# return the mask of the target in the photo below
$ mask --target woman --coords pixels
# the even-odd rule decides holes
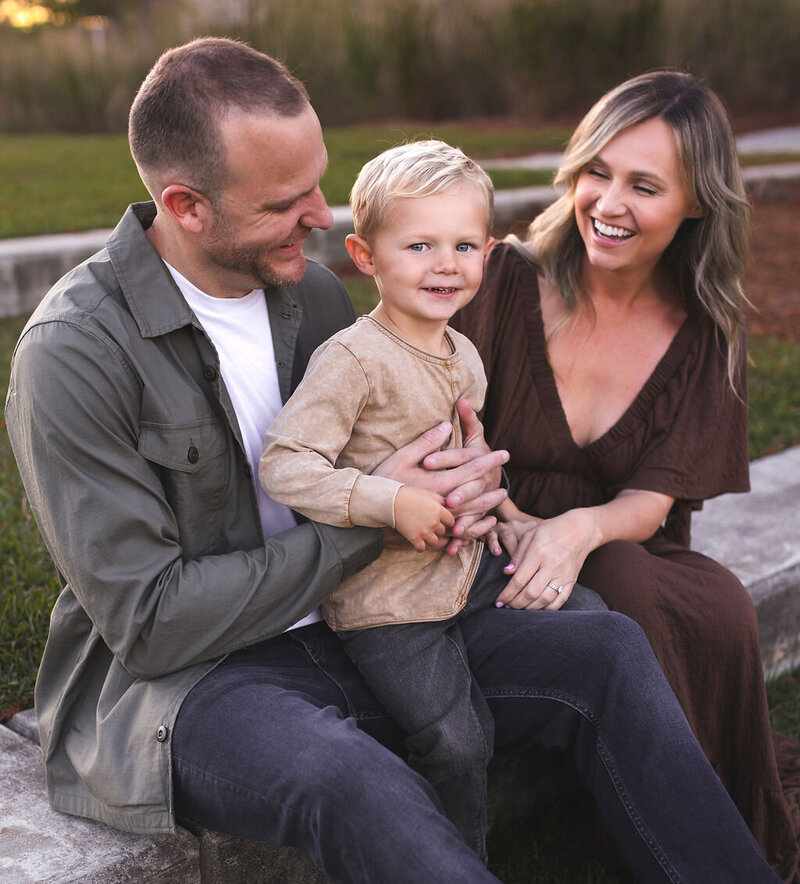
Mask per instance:
[[[689,549],[690,514],[706,497],[749,490],[742,274],[747,250],[749,208],[727,115],[715,94],[686,74],[658,71],[629,80],[601,98],[575,130],[556,180],[564,195],[532,222],[527,242],[500,242],[489,256],[482,291],[452,322],[478,345],[489,377],[484,423],[491,445],[509,450],[510,495],[520,509],[536,515],[498,527],[499,536],[515,553],[516,572],[501,600],[514,607],[560,608],[577,580],[599,592],[610,608],[626,613],[642,625],[702,745],[774,866],[787,881],[797,877],[797,840],[793,816],[781,788],[769,725],[755,610],[742,584],[721,565]]]

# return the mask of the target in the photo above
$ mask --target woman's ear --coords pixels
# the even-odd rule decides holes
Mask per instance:
[[[362,237],[355,234],[350,234],[346,237],[345,244],[347,249],[354,263],[359,270],[366,275],[373,277],[376,273],[372,249],[367,240]]]
[[[161,200],[164,206],[171,216],[186,231],[193,234],[202,233],[210,223],[212,211],[207,199],[198,192],[185,185],[177,184],[170,184],[162,191]]]

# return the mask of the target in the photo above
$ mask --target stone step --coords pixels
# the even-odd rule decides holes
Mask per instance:
[[[692,546],[725,565],[736,574],[748,590],[758,613],[762,654],[767,677],[773,677],[800,666],[800,446],[750,462],[751,490],[748,494],[727,494],[706,502],[702,511],[694,514],[692,521]]]
[[[54,283],[75,266],[102,248],[111,230],[94,230],[83,233],[28,237],[0,240],[0,318],[30,314]],[[314,229],[304,244],[304,253],[310,258],[331,267],[353,266],[345,247],[345,236],[353,232],[351,211],[347,206],[332,207],[333,225],[329,230]],[[555,193],[550,187],[531,187],[498,192],[495,207],[496,229],[506,230],[519,220],[532,218],[554,199]]]
[[[13,238],[0,241],[0,318],[30,314],[53,284],[69,270],[102,248],[110,230],[94,230],[79,233]],[[518,222],[530,220],[557,197],[553,187],[541,186],[496,191],[495,199],[495,228],[501,235]],[[352,216],[348,206],[332,207],[333,225],[328,231],[314,229],[305,243],[304,251],[309,258],[332,267],[352,266],[344,244],[345,236],[352,231]],[[800,178],[800,163],[793,162],[766,166],[751,166],[744,169],[745,180],[752,186],[770,181],[793,180]],[[486,166],[519,165],[520,160],[486,163]]]

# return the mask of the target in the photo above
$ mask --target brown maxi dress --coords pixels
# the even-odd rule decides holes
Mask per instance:
[[[537,268],[512,245],[500,242],[489,255],[483,286],[472,303],[453,318],[452,325],[472,338],[484,361],[489,383],[483,419],[489,445],[511,452],[507,469],[512,499],[522,510],[547,519],[573,508],[603,504],[625,488],[653,490],[677,498],[664,526],[647,542],[613,541],[587,557],[578,581],[600,593],[611,609],[625,613],[641,624],[702,746],[773,865],[788,882],[798,875],[796,820],[781,786],[769,722],[755,611],[747,592],[731,571],[689,548],[690,514],[706,499],[725,492],[743,492],[749,489],[746,406],[729,388],[725,353],[708,321],[689,317],[633,403],[613,428],[589,445],[578,447],[571,434],[548,359],[539,301]]]

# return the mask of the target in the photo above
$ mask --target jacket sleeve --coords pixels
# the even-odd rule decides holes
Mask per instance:
[[[337,468],[336,464],[369,398],[370,386],[359,360],[347,347],[334,340],[321,345],[311,358],[304,378],[268,430],[259,470],[259,478],[267,494],[311,519],[342,527],[354,526],[394,527],[394,499],[401,483],[350,467]]]
[[[379,532],[365,529],[341,530],[311,523],[244,548],[223,538],[212,538],[209,554],[187,557],[179,521],[157,468],[140,450],[140,414],[145,391],[116,341],[72,322],[49,322],[33,326],[23,336],[14,357],[6,409],[8,431],[30,503],[54,563],[110,650],[135,677],[149,680],[280,633],[314,608],[345,578],[378,556],[382,545]],[[198,520],[214,502],[197,499]]]

